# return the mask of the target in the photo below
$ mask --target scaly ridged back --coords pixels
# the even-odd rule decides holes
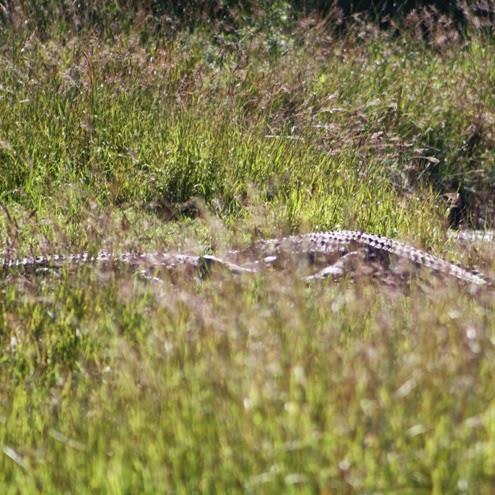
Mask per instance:
[[[464,281],[478,285],[487,285],[487,280],[480,275],[404,243],[382,236],[355,231],[347,231],[330,231],[300,235],[264,241],[260,241],[259,246],[266,255],[280,252],[297,254],[298,253],[334,253],[345,250],[353,246],[360,246],[380,252],[388,252],[400,258],[407,259],[419,265],[428,267],[434,270],[457,278]]]
[[[287,254],[294,256],[312,255],[318,253],[339,256],[360,247],[374,253],[390,253],[400,258],[409,260],[417,264],[476,285],[485,285],[489,282],[482,276],[409,245],[386,237],[355,231],[328,231],[261,241],[245,252],[255,256],[258,260],[269,255]],[[234,272],[252,272],[257,270],[240,266],[214,256],[196,256],[168,253],[135,253],[127,252],[116,254],[103,251],[96,256],[91,256],[87,253],[63,255],[51,255],[12,260],[0,259],[0,266],[3,271],[10,269],[33,270],[44,267],[56,267],[64,265],[75,266],[86,263],[99,264],[113,263],[127,265],[151,267],[163,267],[172,270],[179,266],[187,266],[199,268],[204,265],[218,264]],[[237,256],[240,252],[232,251],[228,254]]]

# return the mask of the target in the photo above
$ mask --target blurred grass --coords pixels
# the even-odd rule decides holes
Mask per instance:
[[[2,418],[2,484],[22,487],[22,491],[151,492],[158,490],[184,492],[363,492],[404,491],[448,493],[465,492],[490,493],[493,473],[492,416],[493,378],[493,317],[487,296],[478,300],[445,288],[432,295],[415,293],[410,297],[388,294],[375,287],[323,287],[309,290],[296,283],[289,288],[271,281],[207,281],[195,289],[185,285],[156,290],[117,276],[101,288],[87,271],[53,289],[41,286],[29,288],[29,294],[8,286],[1,314],[9,320],[9,333],[2,357],[5,414]],[[13,449],[20,458],[14,462],[5,447]]]
[[[295,15],[284,1],[271,8],[248,3],[208,21],[204,10],[188,24],[184,11],[145,16],[122,3],[105,3],[105,8],[53,1],[33,6],[28,2],[3,3],[0,54],[0,232],[5,256],[55,252],[169,248],[186,252],[245,245],[257,238],[323,229],[359,229],[406,240],[453,259],[490,268],[494,251],[489,246],[455,251],[446,239],[446,207],[437,201],[440,194],[458,191],[464,201],[463,222],[471,226],[493,227],[493,169],[494,61],[493,38],[475,30],[460,39],[446,23],[422,40],[413,29],[394,34],[363,23],[342,34],[329,18]],[[368,283],[306,287],[291,273],[236,279],[216,273],[209,281],[184,280],[158,285],[123,272],[105,273],[83,268],[29,279],[18,274],[2,276],[0,306],[0,487],[2,493],[492,493],[495,485],[493,411],[494,337],[492,294],[412,281],[407,293]]]

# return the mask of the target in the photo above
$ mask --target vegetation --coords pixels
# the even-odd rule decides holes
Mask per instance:
[[[447,192],[460,194],[462,225],[477,228],[493,228],[495,49],[489,29],[469,17],[461,29],[447,17],[433,24],[427,11],[417,23],[414,12],[387,30],[361,16],[350,23],[336,10],[318,11],[294,1],[211,3],[189,10],[180,2],[76,2],[49,0],[42,2],[2,2],[0,20],[0,234],[5,257],[56,252],[167,249],[187,252],[247,245],[258,238],[329,229],[360,229],[405,240],[455,261],[492,271],[493,247],[461,244],[447,237],[448,207],[438,198]],[[0,283],[0,489],[1,493],[492,493],[495,486],[495,364],[493,294],[455,285],[412,280],[407,290],[392,290],[373,281],[305,286],[294,273],[268,273],[253,277],[214,273],[206,280],[183,278],[158,284],[123,270],[107,272],[82,267],[44,276],[2,275]]]

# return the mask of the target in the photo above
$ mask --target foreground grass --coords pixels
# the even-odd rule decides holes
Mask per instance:
[[[392,291],[375,283],[304,286],[293,272],[238,279],[215,273],[209,280],[144,281],[127,272],[104,273],[84,269],[28,278],[16,273],[2,277],[0,305],[0,488],[2,493],[492,493],[494,486],[494,336],[493,293],[475,293],[460,286],[413,280],[408,290]],[[310,19],[295,24],[290,34],[275,23],[263,29],[245,27],[236,32],[180,31],[173,37],[154,37],[136,27],[109,38],[82,30],[77,36],[60,28],[49,34],[19,28],[3,38],[0,54],[0,159],[2,220],[0,230],[5,256],[61,251],[169,248],[189,252],[244,245],[257,238],[318,229],[353,228],[401,238],[451,258],[491,270],[493,250],[488,247],[461,249],[446,241],[446,210],[436,199],[440,193],[458,191],[468,207],[463,219],[475,226],[490,226],[493,209],[493,41],[480,36],[437,48],[405,35],[394,40],[364,29],[360,38],[338,38]]]
[[[98,493],[214,492],[375,493],[491,493],[494,473],[493,430],[494,361],[492,295],[471,296],[459,287],[423,291],[413,287],[411,296],[391,292],[376,286],[328,285],[308,288],[285,275],[238,280],[214,276],[213,280],[154,286],[116,274],[103,283],[93,271],[85,270],[63,282],[44,279],[32,286],[5,284],[1,307],[4,347],[2,355],[2,410],[0,437],[3,448],[0,481],[4,493],[23,491]]]

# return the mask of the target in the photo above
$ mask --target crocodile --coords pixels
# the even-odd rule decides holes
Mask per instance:
[[[258,241],[248,248],[241,250],[230,250],[222,257],[209,254],[195,256],[186,254],[165,252],[138,253],[132,252],[115,253],[103,251],[93,256],[87,253],[46,255],[16,259],[0,258],[0,268],[3,273],[16,270],[28,273],[60,268],[64,266],[75,267],[85,264],[106,265],[116,266],[123,265],[142,269],[143,273],[159,269],[164,269],[173,272],[179,269],[197,271],[204,274],[217,265],[233,273],[255,273],[289,263],[302,262],[309,266],[324,266],[317,273],[304,277],[307,282],[329,277],[337,279],[356,269],[357,264],[361,266],[380,265],[386,269],[390,268],[392,259],[427,268],[433,272],[446,275],[476,286],[493,285],[488,277],[476,271],[464,268],[403,242],[382,236],[358,231],[343,230],[311,233]]]

